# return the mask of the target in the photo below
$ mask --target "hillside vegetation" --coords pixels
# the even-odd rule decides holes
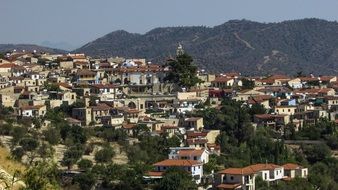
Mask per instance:
[[[178,42],[182,43],[186,51],[194,57],[194,61],[199,67],[207,70],[216,72],[225,71],[238,71],[248,75],[252,75],[278,73],[294,74],[299,71],[303,71],[303,73],[326,74],[337,74],[338,58],[338,23],[315,19],[305,19],[276,23],[261,23],[244,20],[233,20],[214,27],[193,26],[195,27],[174,27],[156,28],[144,34],[137,34],[131,33],[121,30],[110,33],[75,50],[75,52],[83,52],[89,55],[100,57],[112,56],[137,57],[144,57],[154,62],[164,63],[167,58],[174,56]]]

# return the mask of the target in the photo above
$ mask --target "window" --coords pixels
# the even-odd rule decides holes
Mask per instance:
[[[288,109],[288,112],[290,112],[290,109]]]
[[[197,156],[194,156],[194,160],[197,160]]]
[[[229,177],[231,178],[229,179],[234,180],[234,177],[232,176]]]
[[[263,179],[267,179],[267,172],[266,174],[265,172],[264,177]]]

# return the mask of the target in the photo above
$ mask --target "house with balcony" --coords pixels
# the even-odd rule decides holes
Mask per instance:
[[[154,170],[147,173],[143,178],[147,181],[152,181],[156,180],[161,179],[164,172],[171,168],[178,168],[183,170],[187,172],[192,176],[194,181],[198,184],[201,183],[201,179],[203,175],[203,163],[200,162],[195,160],[191,160],[167,159],[153,164]]]

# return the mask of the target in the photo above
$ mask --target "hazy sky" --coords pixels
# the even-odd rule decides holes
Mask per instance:
[[[338,0],[222,0],[0,0],[0,16],[1,20],[0,35],[0,43],[32,43],[39,44],[44,41],[59,42],[66,42],[78,46],[102,36],[114,30],[123,29],[129,32],[144,33],[155,27],[164,26],[172,26],[201,25],[212,26],[220,24],[232,19],[246,19],[264,22],[276,22],[285,20],[315,17],[330,20],[338,20]]]

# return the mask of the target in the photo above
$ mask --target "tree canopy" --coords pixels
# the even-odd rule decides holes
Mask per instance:
[[[197,68],[196,66],[192,64],[193,60],[191,56],[187,54],[181,54],[183,55],[178,55],[175,60],[170,60],[167,64],[168,67],[169,65],[170,70],[168,74],[165,78],[165,80],[177,84],[183,88],[189,88],[197,84],[198,83],[203,82],[196,76],[197,72]]]

